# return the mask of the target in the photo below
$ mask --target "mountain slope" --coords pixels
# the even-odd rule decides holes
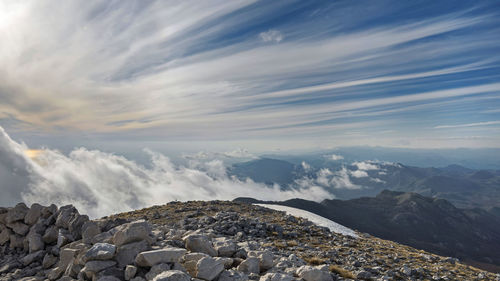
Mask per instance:
[[[500,266],[500,219],[488,212],[480,209],[471,209],[465,210],[457,208],[445,200],[426,197],[415,193],[408,193],[389,191],[384,191],[375,197],[367,197],[349,200],[325,200],[320,203],[299,199],[295,199],[282,202],[273,202],[276,204],[300,208],[322,216],[350,228],[369,233],[375,236],[395,241],[437,253],[443,255],[454,256],[471,263],[478,262],[488,264],[490,269]],[[241,201],[245,199],[236,199]]]
[[[47,207],[35,204],[29,208],[22,203],[13,208],[0,208],[0,281],[20,280],[25,281],[59,280],[140,281],[194,280],[217,281],[274,280],[282,281],[301,280],[310,281],[361,280],[499,280],[495,274],[465,265],[453,259],[435,255],[393,242],[358,233],[357,238],[332,232],[326,227],[316,225],[309,220],[251,204],[222,201],[192,201],[188,202],[173,202],[90,221],[70,205],[58,208],[54,205]],[[24,230],[21,235],[21,224]]]

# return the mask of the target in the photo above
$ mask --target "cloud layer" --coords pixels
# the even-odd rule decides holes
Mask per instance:
[[[288,1],[284,2],[207,0],[202,2],[180,1],[93,1],[79,0],[68,2],[30,0],[26,1],[4,0],[0,5],[0,125],[26,136],[36,135],[74,136],[80,134],[111,139],[170,140],[260,140],[255,146],[264,148],[274,141],[285,147],[295,141],[297,146],[358,144],[423,147],[452,146],[499,146],[498,123],[487,123],[497,131],[468,126],[450,126],[441,124],[480,124],[498,119],[499,90],[498,32],[498,9],[489,9],[488,2],[480,6],[462,4],[444,8],[432,0],[417,10],[409,3],[390,1],[386,4]],[[352,18],[352,11],[358,11],[360,15]]]
[[[255,183],[249,180],[243,181],[227,176],[224,164],[219,160],[198,163],[196,167],[175,166],[162,154],[146,151],[151,157],[151,167],[147,168],[123,157],[95,150],[88,150],[84,148],[75,149],[68,156],[54,150],[43,149],[32,159],[28,157],[27,147],[12,140],[0,126],[0,171],[2,195],[0,199],[0,205],[12,205],[22,200],[28,203],[38,202],[44,204],[74,204],[83,212],[96,217],[172,201],[228,199],[244,196],[268,200],[283,200],[293,198],[320,200],[333,196],[319,186],[309,186],[283,191],[277,186],[269,186]]]

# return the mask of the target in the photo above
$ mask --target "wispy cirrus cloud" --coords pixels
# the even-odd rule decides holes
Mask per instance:
[[[342,144],[363,144],[394,145],[406,137],[415,138],[406,131],[419,132],[420,145],[436,135],[426,129],[439,126],[440,119],[476,124],[481,120],[463,120],[492,103],[477,99],[494,96],[500,90],[498,50],[499,39],[491,35],[499,32],[496,10],[486,11],[473,6],[460,6],[453,10],[418,14],[409,21],[394,16],[408,12],[404,4],[387,7],[357,19],[346,17],[346,10],[356,9],[356,2],[346,6],[300,2],[228,1],[210,0],[202,3],[163,1],[110,2],[106,1],[74,1],[62,4],[58,1],[2,1],[0,8],[0,113],[17,118],[0,118],[0,124],[9,129],[29,133],[36,129],[39,133],[68,135],[81,133],[118,139],[139,138],[146,140],[255,140],[255,147],[264,147],[273,140],[285,144],[297,140],[307,147],[319,138]],[[367,136],[384,130],[394,132],[382,138],[346,138],[348,131],[354,129]],[[445,110],[435,110],[443,102],[449,105]],[[377,16],[385,17],[386,22],[372,21]],[[491,133],[484,131],[480,135],[491,137]],[[431,120],[419,117],[435,116]]]
[[[498,125],[500,124],[500,121],[488,121],[484,122],[470,123],[465,124],[447,125],[440,125],[433,128],[437,129],[458,128],[473,127],[483,126]]]

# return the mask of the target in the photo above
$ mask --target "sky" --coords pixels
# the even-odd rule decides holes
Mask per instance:
[[[282,200],[297,197],[319,201],[335,197],[331,189],[356,188],[350,181],[367,173],[362,171],[351,172],[343,168],[338,171],[321,170],[315,177],[299,181],[291,188],[261,184],[231,176],[227,168],[232,162],[256,159],[257,155],[334,149],[331,161],[347,161],[339,147],[383,147],[403,154],[411,149],[433,153],[434,149],[452,149],[446,153],[476,155],[489,155],[493,160],[500,147],[500,5],[497,1],[257,1],[81,0],[67,1],[45,0],[1,0],[0,6],[0,205],[12,205],[18,202],[72,204],[94,217],[175,200],[208,199],[230,199],[240,196],[251,196],[266,200]],[[175,154],[184,162],[172,161]]]
[[[419,148],[500,147],[500,4],[496,1],[215,1],[127,1],[79,0],[71,1],[5,0],[0,2],[0,124],[13,138],[33,146],[44,146],[60,149],[84,146],[111,150],[115,147],[167,147],[172,151],[214,149],[264,151],[325,148],[351,145]]]

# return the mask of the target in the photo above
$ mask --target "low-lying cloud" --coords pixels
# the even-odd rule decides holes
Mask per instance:
[[[183,166],[173,164],[168,157],[156,152],[145,150],[151,157],[151,167],[145,167],[124,157],[100,151],[83,148],[75,149],[67,155],[55,150],[43,149],[33,158],[28,157],[28,147],[11,139],[5,131],[0,127],[0,187],[3,194],[0,199],[0,205],[12,205],[21,200],[29,204],[36,202],[44,204],[74,204],[78,209],[92,217],[96,217],[176,200],[182,201],[193,200],[231,199],[242,196],[246,196],[266,200],[284,200],[294,198],[302,198],[312,200],[322,200],[334,196],[318,185],[306,185],[283,191],[278,185],[268,186],[248,180],[242,180],[227,175],[224,163],[220,160],[213,160],[206,162],[198,161],[196,165]]]

